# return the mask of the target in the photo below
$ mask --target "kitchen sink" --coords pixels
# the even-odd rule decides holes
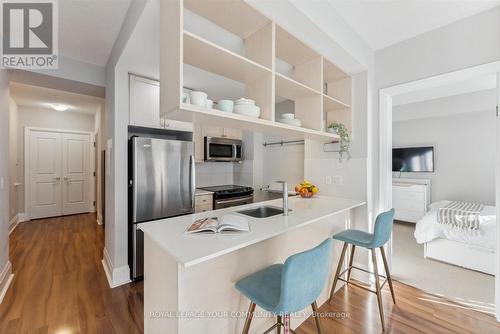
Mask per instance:
[[[238,211],[238,213],[250,216],[256,218],[264,218],[273,216],[281,214],[283,214],[283,210],[280,208],[273,207],[269,206],[261,206],[263,207],[259,207],[251,209],[246,210]],[[291,211],[290,209],[289,212]]]

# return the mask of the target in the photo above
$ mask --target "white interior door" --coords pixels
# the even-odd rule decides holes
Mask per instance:
[[[31,131],[29,138],[29,190],[30,218],[33,219],[54,216],[58,216],[62,214],[61,194],[62,189],[61,174],[61,133],[37,131]]]
[[[62,173],[63,177],[62,188],[62,210],[64,215],[81,213],[89,211],[90,174],[89,173],[90,142],[88,134],[80,134],[62,133]]]

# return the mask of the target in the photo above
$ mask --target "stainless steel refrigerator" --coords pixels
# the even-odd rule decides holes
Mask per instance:
[[[172,140],[133,136],[130,140],[129,159],[129,202],[130,206],[129,215],[129,264],[131,268],[131,280],[139,280],[143,275],[143,233],[136,228],[139,223],[192,213],[194,209],[195,177],[194,150],[192,141]]]

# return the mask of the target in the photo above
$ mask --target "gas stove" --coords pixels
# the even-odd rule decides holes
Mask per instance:
[[[198,189],[209,191],[214,193],[213,198],[213,208],[218,209],[245,204],[249,204],[253,202],[253,188],[245,186],[233,185],[220,185],[222,186],[200,187]]]

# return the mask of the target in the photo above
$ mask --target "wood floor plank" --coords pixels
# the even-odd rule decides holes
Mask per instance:
[[[143,313],[143,283],[134,283],[110,289],[101,262],[104,243],[104,228],[96,224],[94,214],[86,214],[38,220],[20,224],[10,236],[10,257],[15,275],[12,284],[0,306],[0,334],[37,333],[80,333],[115,334],[142,333],[144,324]],[[396,306],[393,304],[387,287],[383,291],[383,305],[386,318],[386,334],[500,334],[500,325],[491,315],[473,310],[440,297],[429,294],[410,286],[395,281]],[[345,313],[346,317],[327,316],[321,318],[324,334],[382,334],[376,296],[356,287],[344,286],[335,294],[332,304],[324,304],[319,308],[319,312],[334,314]],[[300,334],[314,334],[316,330],[314,319],[309,318],[295,331]]]

